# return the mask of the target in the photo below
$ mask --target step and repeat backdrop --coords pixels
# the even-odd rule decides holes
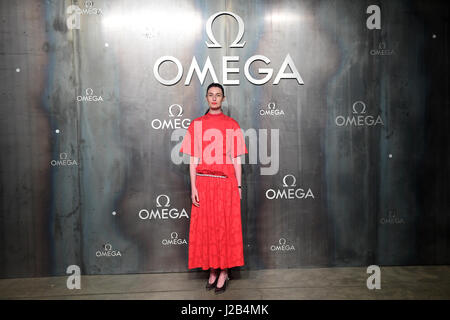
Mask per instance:
[[[78,266],[82,274],[117,274],[163,272],[187,272],[190,215],[191,207],[188,159],[178,152],[189,123],[207,111],[206,88],[213,81],[225,87],[224,113],[240,123],[249,153],[242,158],[242,218],[245,266],[241,270],[323,267],[450,264],[449,170],[448,9],[444,1],[312,1],[103,0],[88,1],[31,0],[25,1],[1,1],[1,104],[0,147],[1,153],[0,278],[64,275]]]

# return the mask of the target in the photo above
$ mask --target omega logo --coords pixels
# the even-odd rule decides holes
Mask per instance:
[[[283,177],[283,189],[268,189],[265,194],[267,199],[271,200],[276,199],[301,199],[310,197],[315,198],[310,188],[305,193],[304,189],[300,188],[296,188],[296,178],[292,174],[288,174]],[[289,177],[293,178],[292,179],[292,184],[288,185],[285,180]]]
[[[388,49],[386,49],[386,43],[384,42],[380,42],[378,46],[378,50],[374,49],[370,50],[370,54],[373,55],[392,55],[394,52],[394,50]]]
[[[284,176],[283,179],[283,187],[288,187],[288,185],[286,183],[286,178],[288,177],[292,177],[293,182],[292,182],[291,186],[296,186],[296,180],[295,176],[292,175],[292,174],[288,174]]]
[[[97,102],[98,101],[103,101],[103,100],[102,96],[98,96],[94,95],[94,92],[92,88],[87,88],[85,91],[86,95],[84,96],[77,96],[77,101],[89,101],[89,102],[93,101]]]
[[[366,104],[362,101],[355,101],[352,106],[352,114],[355,114],[355,116],[347,116],[347,118],[341,115],[336,117],[335,122],[337,126],[365,126],[363,125],[370,126],[374,126],[378,124],[384,125],[380,115],[375,119],[370,115],[365,116],[366,110]],[[355,106],[360,105],[362,106],[359,112]]]
[[[163,239],[162,242],[163,245],[176,245],[187,244],[187,243],[186,239],[180,239],[178,238],[178,234],[177,232],[173,232],[170,234],[170,238],[172,239]]]
[[[178,129],[182,128],[186,129],[189,127],[191,120],[187,118],[183,119],[181,117],[183,114],[183,109],[181,105],[177,104],[172,104],[169,108],[168,110],[169,118],[175,118],[173,119],[168,119],[170,120],[162,119],[164,120],[157,119],[153,119],[151,123],[152,128],[155,129]],[[173,109],[175,106],[178,110],[178,114],[173,114]]]
[[[267,110],[261,109],[260,108],[260,112],[259,112],[261,116],[273,116],[284,115],[284,111],[280,109],[279,110],[274,101],[267,104]]]
[[[211,44],[206,41],[205,42],[208,48],[219,48],[223,47],[217,42],[212,32],[212,23],[218,16],[223,15],[229,15],[235,18],[238,23],[238,28],[239,28],[237,36],[233,43],[230,46],[230,48],[241,48],[245,46],[246,41],[239,43],[243,36],[244,32],[244,23],[241,17],[231,12],[226,11],[222,11],[215,14],[209,17],[206,24],[206,30],[208,38],[214,43]]]
[[[172,110],[173,107],[176,106],[178,107],[179,112],[177,116],[178,117],[179,117],[183,114],[183,110],[181,106],[178,104],[172,104],[169,108],[169,117],[174,117]]]
[[[112,245],[109,243],[107,243],[102,246],[103,247],[103,251],[100,250],[96,251],[96,256],[99,257],[109,257],[122,256],[120,250],[113,250]]]
[[[183,67],[179,59],[173,56],[167,55],[157,59],[153,67],[153,72],[157,81],[164,85],[169,86],[177,84],[183,76]],[[222,11],[214,14],[208,18],[206,25],[206,30],[207,36],[212,43],[205,42],[208,48],[222,48],[215,38],[212,31],[212,24],[215,19],[222,15],[230,15],[237,21],[239,29],[236,38],[230,46],[230,48],[244,48],[246,41],[241,42],[244,32],[244,22],[240,16],[228,11]],[[260,79],[254,78],[250,73],[250,67],[253,62],[257,61],[261,61],[268,65],[271,63],[270,59],[263,55],[258,54],[252,56],[247,59],[244,65],[244,74],[246,79],[250,82],[256,85],[264,84],[271,80],[274,70],[271,68],[258,68],[257,74],[266,76]],[[194,56],[188,70],[184,84],[185,86],[189,86],[195,72],[201,84],[203,84],[208,73],[210,74],[214,82],[219,82],[213,65],[208,55],[202,69]],[[295,79],[299,85],[303,85],[304,83],[289,53],[287,53],[277,74],[273,82],[274,85],[278,85],[281,79]],[[236,73],[240,73],[240,68],[232,68],[227,63],[239,62],[240,56],[222,56],[222,85],[239,85],[239,79],[228,79],[228,74]],[[176,75],[170,79],[164,79],[159,72],[159,67],[167,62],[172,62],[176,67]],[[284,72],[289,67],[291,71]]]
[[[287,251],[294,250],[295,252],[295,248],[294,245],[286,245],[286,239],[284,238],[280,238],[279,241],[279,245],[273,245],[270,247],[271,251]]]
[[[155,206],[159,207],[163,207],[162,206],[159,201],[161,200],[158,200],[162,197],[165,197],[167,200],[166,204],[163,206],[168,207],[170,206],[170,199],[167,195],[163,194],[161,195],[159,195],[156,199],[156,203],[157,205]]]
[[[352,106],[352,111],[353,109],[352,113],[356,114],[359,112],[356,109],[356,105],[359,104],[363,105],[362,106],[362,110],[358,113],[363,114],[365,114],[366,106],[364,102],[362,101],[356,101]]]
[[[150,213],[148,209],[141,209],[138,214],[140,219],[144,220],[159,219],[178,219],[184,217],[190,219],[184,207],[181,211],[179,209],[170,207],[170,199],[168,195],[162,194],[156,198],[156,210],[151,209]],[[160,199],[165,197],[165,203]]]
[[[63,152],[59,154],[59,159],[57,160],[51,160],[50,163],[53,166],[63,166],[78,165],[76,160],[74,160],[68,159],[68,154],[64,152]]]

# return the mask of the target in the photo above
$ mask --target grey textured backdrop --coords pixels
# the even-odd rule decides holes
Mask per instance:
[[[171,138],[175,127],[158,128],[158,122],[173,124],[201,116],[206,110],[205,91],[212,78],[209,73],[202,85],[195,73],[189,85],[183,84],[194,56],[202,69],[208,56],[222,83],[222,56],[239,56],[239,62],[228,62],[229,68],[239,68],[239,73],[229,73],[229,79],[239,79],[239,85],[226,85],[224,112],[237,120],[244,131],[256,130],[261,144],[261,132],[279,129],[279,171],[274,175],[261,175],[261,167],[267,167],[258,155],[257,164],[244,163],[242,211],[245,269],[336,266],[450,264],[449,180],[448,7],[444,1],[205,1],[56,1],[1,1],[1,101],[0,278],[64,275],[69,265],[79,265],[83,274],[108,274],[187,271],[190,195],[188,165],[173,163],[170,153],[180,145]],[[169,87],[156,80],[153,71],[156,60],[164,55],[176,57],[183,66],[182,79]],[[207,48],[206,20],[219,11],[231,12],[241,17],[245,25],[244,48],[229,48],[238,31],[237,21],[230,15],[218,16],[211,28],[222,48]],[[255,61],[249,71],[258,79],[257,68],[274,68],[271,80],[259,86],[248,81],[244,73],[245,61],[253,55],[265,55],[271,64]],[[272,83],[288,53],[305,83],[300,86],[295,79],[282,79],[277,86]],[[381,29],[369,29],[365,23],[374,14],[365,12],[370,5],[378,5]],[[161,76],[167,79],[176,76],[175,64],[165,62],[159,68]],[[310,190],[315,197],[284,197],[297,189]],[[168,111],[174,103],[182,107],[184,114],[171,116]],[[270,199],[277,191],[281,198]]]

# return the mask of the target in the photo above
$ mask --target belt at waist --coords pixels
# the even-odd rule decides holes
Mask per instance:
[[[196,173],[196,175],[201,176],[215,177],[220,178],[227,178],[227,176],[225,175],[218,175],[208,174]]]

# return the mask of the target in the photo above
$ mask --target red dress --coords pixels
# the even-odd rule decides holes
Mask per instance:
[[[219,268],[223,269],[244,265],[243,244],[241,221],[240,196],[234,168],[231,159],[248,152],[242,132],[238,122],[222,113],[218,114],[207,114],[192,121],[184,138],[180,151],[199,158],[200,162],[196,168],[196,186],[199,198],[199,207],[192,204],[189,235],[189,247],[188,269],[201,268],[205,270],[212,268]]]

